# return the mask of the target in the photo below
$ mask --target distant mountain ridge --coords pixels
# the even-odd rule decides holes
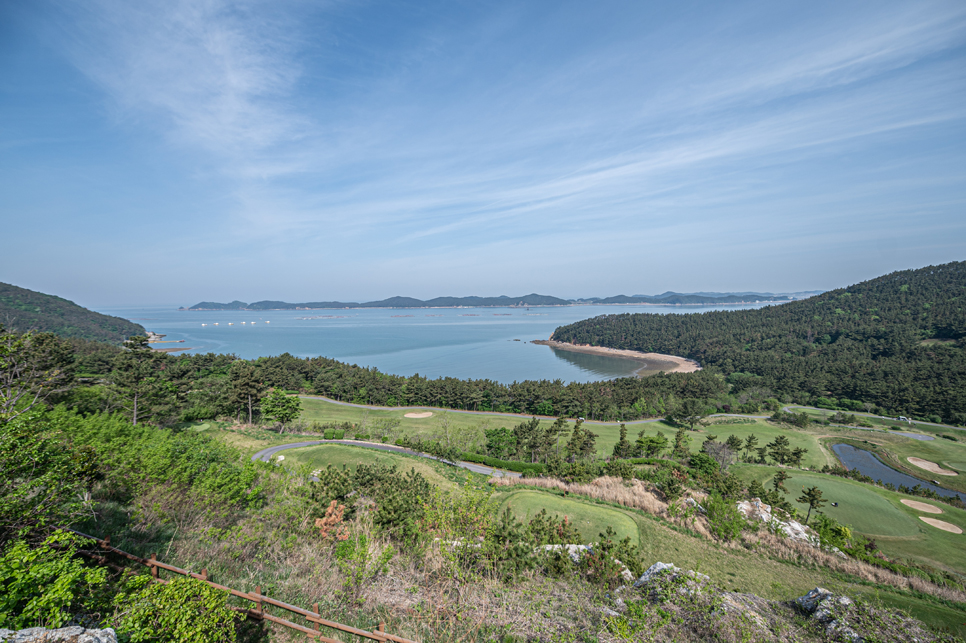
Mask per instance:
[[[425,301],[408,297],[397,296],[382,300],[362,303],[332,301],[293,303],[269,300],[247,303],[236,300],[230,303],[202,302],[183,310],[287,310],[310,309],[379,308],[432,308],[477,307],[565,306],[599,304],[637,304],[682,305],[721,304],[793,301],[793,295],[776,295],[769,293],[693,293],[687,294],[667,292],[656,296],[637,295],[631,296],[620,295],[612,297],[568,300],[534,293],[519,297],[500,296],[496,297],[439,297]],[[823,291],[811,291],[818,294]]]
[[[214,302],[201,302],[186,310],[275,310],[365,308],[432,308],[455,307],[495,307],[550,306],[573,305],[571,301],[533,293],[528,295],[517,297],[500,296],[496,297],[439,297],[425,301],[413,298],[398,296],[382,300],[369,302],[342,302],[336,301],[291,303],[267,300],[248,304],[238,301],[225,304]]]
[[[124,319],[91,311],[63,298],[34,291],[0,282],[0,321],[8,330],[50,332],[63,337],[84,339],[118,344],[130,336],[146,334],[146,330],[140,325]]]

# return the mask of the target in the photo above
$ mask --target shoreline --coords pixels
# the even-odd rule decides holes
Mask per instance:
[[[792,303],[799,300],[768,300],[721,302],[675,303],[645,302],[613,303],[582,303],[560,304],[532,304],[528,306],[515,305],[473,306],[466,305],[460,306],[357,306],[313,308],[300,307],[263,309],[241,308],[226,309],[220,308],[177,308],[178,312],[268,312],[291,311],[334,310],[362,310],[369,309],[392,310],[414,310],[490,308],[550,308],[604,306],[719,306]]]
[[[667,373],[689,373],[701,370],[700,365],[693,360],[677,356],[628,350],[586,345],[578,345],[552,340],[534,340],[530,343],[548,346],[552,348],[574,352],[578,352],[639,360],[649,364],[654,363],[668,364],[672,367],[665,369],[660,369]],[[637,374],[643,367],[634,372],[636,376],[641,376]]]

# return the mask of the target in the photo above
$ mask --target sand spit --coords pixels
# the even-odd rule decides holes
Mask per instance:
[[[906,499],[900,499],[901,503],[914,509],[920,511],[933,514],[942,514],[943,510],[935,506],[922,502]]]
[[[920,519],[926,523],[941,530],[956,534],[962,534],[963,532],[961,528],[948,522],[932,518],[920,516]]]
[[[578,345],[550,340],[535,340],[531,343],[542,345],[546,345],[556,349],[634,359],[669,366],[663,370],[668,373],[674,372],[683,373],[695,372],[702,369],[698,363],[692,360],[677,356],[654,353],[647,353],[636,351],[586,345]]]
[[[907,460],[913,465],[936,475],[949,476],[958,476],[956,472],[944,469],[937,464],[917,457],[908,457]]]

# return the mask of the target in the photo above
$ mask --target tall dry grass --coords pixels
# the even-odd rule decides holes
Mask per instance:
[[[913,590],[957,602],[966,602],[966,592],[939,586],[931,582],[915,576],[908,577],[852,558],[844,558],[825,552],[805,543],[787,538],[781,538],[764,530],[754,534],[746,534],[743,538],[743,543],[750,547],[759,544],[765,547],[771,556],[799,564],[829,569],[848,574],[869,582],[890,586],[900,589]]]

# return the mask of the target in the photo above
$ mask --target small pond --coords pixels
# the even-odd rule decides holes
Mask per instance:
[[[949,497],[959,496],[962,501],[966,502],[964,495],[900,472],[882,463],[873,453],[845,444],[834,444],[832,449],[844,466],[850,469],[857,469],[859,472],[883,483],[891,483],[897,487],[901,485],[911,488],[918,484],[922,488],[929,489],[942,496]]]

